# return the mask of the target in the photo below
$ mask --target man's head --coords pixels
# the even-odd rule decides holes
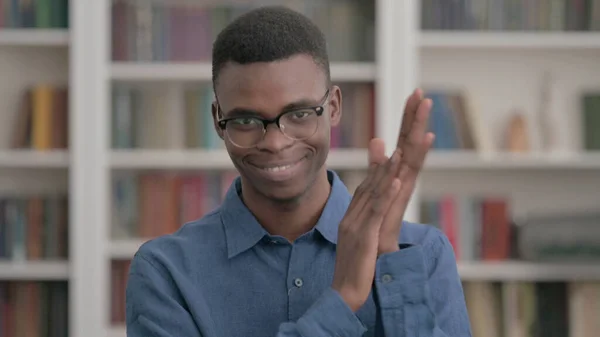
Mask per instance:
[[[245,186],[257,193],[270,199],[285,201],[299,200],[315,183],[319,177],[325,178],[325,161],[330,147],[330,127],[338,124],[341,116],[341,93],[339,88],[330,84],[329,65],[325,39],[321,31],[309,19],[298,13],[283,7],[262,7],[239,17],[220,33],[213,46],[213,84],[217,100],[213,106],[213,115],[216,129],[224,140],[231,159],[241,175]],[[262,120],[273,120],[279,116],[280,128],[274,123],[268,124],[265,131]]]

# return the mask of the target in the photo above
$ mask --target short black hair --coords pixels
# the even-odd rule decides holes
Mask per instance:
[[[325,36],[318,26],[304,15],[284,6],[265,6],[250,11],[236,18],[219,33],[213,45],[212,56],[212,80],[215,91],[219,73],[227,63],[231,61],[240,64],[246,64],[258,62],[269,62],[283,60],[295,55],[302,54],[310,55],[316,63],[323,69],[327,81],[330,81],[329,59],[327,51]]]

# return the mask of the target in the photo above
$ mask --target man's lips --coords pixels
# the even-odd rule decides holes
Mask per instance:
[[[302,158],[295,160],[278,161],[276,162],[260,163],[250,162],[250,164],[258,168],[266,170],[271,170],[284,169],[286,168],[297,164],[305,158],[306,157],[302,157]]]
[[[249,164],[256,168],[258,173],[264,178],[271,181],[277,181],[279,182],[288,180],[294,177],[297,173],[302,164],[306,158],[306,157],[301,158],[301,159],[293,161],[283,161],[266,163],[262,163],[258,165],[251,163]]]

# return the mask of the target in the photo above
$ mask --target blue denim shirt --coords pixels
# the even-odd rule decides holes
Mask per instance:
[[[338,227],[352,197],[336,173],[328,171],[333,190],[315,228],[290,244],[282,237],[268,235],[239,198],[240,182],[239,177],[231,186],[222,205],[199,220],[186,224],[174,234],[157,238],[142,245],[132,261],[126,293],[126,320],[128,337],[344,337],[371,336],[406,337],[470,337],[471,333],[464,297],[453,250],[446,236],[434,227],[404,222],[401,231],[401,250],[378,257],[372,292],[366,303],[354,314],[332,287]]]

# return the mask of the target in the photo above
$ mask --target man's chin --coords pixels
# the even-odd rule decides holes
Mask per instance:
[[[260,193],[264,195],[268,199],[275,203],[282,204],[293,204],[299,202],[302,198],[305,193],[303,186],[298,186],[298,181],[294,184],[284,186],[280,185],[269,188],[268,186],[257,186]]]

